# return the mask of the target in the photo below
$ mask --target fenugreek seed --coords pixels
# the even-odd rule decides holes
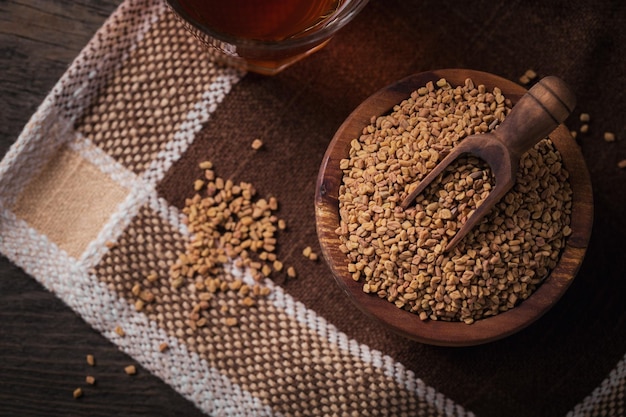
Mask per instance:
[[[238,279],[236,279],[228,284],[228,288],[233,291],[236,291],[240,289],[243,284],[242,280]]]
[[[291,267],[288,267],[287,272],[288,277],[292,278],[296,278],[297,274],[295,268],[293,266],[289,266]]]
[[[280,261],[276,260],[274,261],[273,262],[273,269],[277,272],[278,272],[282,271],[283,267],[283,263]]]
[[[589,130],[589,126],[588,124],[584,124],[580,126],[579,131],[582,133],[587,133]]]
[[[201,190],[204,186],[204,181],[200,179],[197,179],[194,183],[193,187],[195,191],[197,191]]]
[[[533,80],[537,77],[537,73],[532,69],[527,69],[524,74],[528,79]]]
[[[261,139],[257,138],[255,139],[254,139],[251,146],[252,146],[252,149],[257,150],[259,150],[263,145],[263,143]]]
[[[132,287],[131,292],[134,296],[139,296],[139,295],[141,291],[141,286],[138,284],[136,284]]]
[[[209,170],[213,168],[213,163],[210,161],[204,161],[198,164],[200,169]]]
[[[142,290],[139,295],[139,298],[144,301],[144,302],[149,303],[153,302],[155,298],[154,294],[149,290],[145,289],[147,290]]]
[[[143,310],[145,306],[145,302],[143,300],[139,299],[140,300],[136,300],[134,305],[136,310],[137,311],[141,311]]]
[[[237,326],[238,324],[238,319],[235,317],[229,317],[224,319],[224,321],[227,326],[232,327]]]
[[[125,373],[129,375],[135,375],[137,371],[135,366],[133,365],[129,365],[124,368]]]
[[[250,297],[246,297],[242,299],[242,304],[248,307],[251,307],[255,305],[256,303],[254,299]]]
[[[85,379],[87,384],[91,385],[95,385],[96,380],[94,376],[88,375],[87,375]]]
[[[304,248],[302,252],[303,256],[307,257],[308,258],[312,252],[312,248],[309,246],[308,246]]]
[[[109,249],[111,249],[115,247],[116,246],[116,242],[111,241],[107,241],[105,244],[105,246]]]
[[[616,139],[616,137],[614,133],[610,132],[605,132],[603,136],[604,140],[607,142],[614,142]]]
[[[175,289],[179,288],[183,285],[184,281],[184,278],[180,277],[173,280],[171,286]]]
[[[157,274],[153,272],[154,273],[149,274],[146,278],[150,283],[154,282],[158,280],[158,276]]]
[[[238,294],[242,296],[246,296],[250,292],[250,288],[249,285],[245,284],[243,284],[240,289],[239,288]]]
[[[626,167],[626,159],[623,159],[619,161],[618,164],[617,164],[620,169],[625,169]]]
[[[584,123],[586,123],[590,122],[590,115],[587,113],[581,113],[579,117],[579,120]]]
[[[116,326],[114,330],[116,334],[117,334],[121,337],[123,337],[125,336],[125,332],[120,326]]]
[[[95,359],[93,355],[89,354],[86,356],[86,360],[89,366],[95,366]]]
[[[73,392],[73,398],[76,399],[77,399],[83,396],[83,392],[82,388],[76,388]]]

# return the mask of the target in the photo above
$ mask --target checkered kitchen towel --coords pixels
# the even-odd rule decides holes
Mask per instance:
[[[381,76],[375,79],[337,64],[351,39],[367,28],[360,22],[340,41],[317,58],[271,79],[242,73],[219,65],[182,27],[161,0],[127,0],[105,23],[44,101],[0,165],[0,251],[69,305],[98,331],[208,414],[229,416],[260,415],[382,415],[471,416],[469,409],[516,409],[520,400],[508,392],[505,384],[521,376],[523,366],[510,369],[506,376],[487,366],[474,382],[471,374],[491,360],[479,356],[476,366],[464,363],[461,354],[406,341],[363,317],[339,291],[323,262],[305,259],[300,252],[309,245],[318,254],[313,211],[314,182],[325,147],[342,120],[365,96],[390,81]],[[256,298],[254,306],[241,306],[241,297],[234,291],[216,292],[203,327],[188,326],[187,315],[202,300],[192,284],[173,290],[170,268],[192,238],[181,210],[194,193],[193,181],[203,175],[198,163],[211,159],[217,176],[252,183],[261,196],[276,196],[280,204],[278,214],[289,227],[280,233],[276,256],[299,272],[294,280],[283,273],[257,283],[248,271],[224,273],[223,279],[270,288],[269,296]],[[601,415],[603,409],[623,413],[626,367],[622,360],[596,390],[571,409],[570,416]],[[137,310],[137,285],[155,297]],[[464,394],[478,384],[493,395]],[[256,137],[266,142],[263,149],[256,151],[249,146]],[[228,317],[238,320],[235,326],[226,325]],[[170,348],[162,353],[158,347],[165,343]],[[123,338],[116,331],[116,326],[125,330]],[[342,98],[335,97],[340,84]]]

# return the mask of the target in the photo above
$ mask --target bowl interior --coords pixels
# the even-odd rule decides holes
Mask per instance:
[[[323,254],[338,284],[358,308],[373,319],[378,320],[397,333],[423,343],[446,346],[465,346],[481,344],[503,338],[524,328],[542,316],[566,291],[581,265],[591,233],[593,214],[592,190],[588,172],[581,151],[565,126],[561,125],[549,136],[562,157],[564,167],[568,171],[572,194],[571,234],[567,240],[556,267],[531,296],[512,309],[492,317],[477,320],[470,325],[461,322],[423,321],[415,314],[398,308],[392,303],[373,294],[365,294],[362,289],[363,282],[355,282],[348,271],[346,255],[338,249],[341,243],[335,231],[339,225],[339,209],[338,196],[343,174],[339,166],[340,161],[348,156],[351,141],[359,137],[364,127],[370,123],[371,117],[386,114],[415,90],[429,82],[445,78],[453,86],[464,84],[465,79],[471,78],[476,85],[483,84],[489,89],[499,87],[505,96],[515,104],[527,90],[513,82],[489,73],[460,69],[449,69],[419,73],[408,77],[386,87],[371,96],[353,111],[337,131],[330,144],[323,159],[317,181],[315,203],[317,232]]]

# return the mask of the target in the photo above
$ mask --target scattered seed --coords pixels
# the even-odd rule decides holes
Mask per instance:
[[[211,170],[213,167],[213,163],[210,161],[204,161],[200,163],[199,164],[199,168],[205,170]]]
[[[115,332],[121,337],[123,337],[125,336],[125,332],[120,326],[116,326],[115,328]]]
[[[89,354],[86,357],[86,359],[87,363],[91,366],[95,366],[95,359],[93,355]]]
[[[584,123],[586,123],[590,122],[590,115],[587,113],[581,113],[579,117],[579,120]]]
[[[257,150],[261,149],[263,147],[263,143],[261,139],[257,138],[253,140],[252,145],[251,144],[252,149]]]
[[[132,287],[131,292],[134,296],[139,296],[139,295],[141,291],[141,286],[138,284],[136,284]]]
[[[82,388],[76,388],[73,392],[73,398],[76,399],[77,399],[83,396],[83,392]]]
[[[295,268],[293,266],[289,266],[291,267],[288,267],[287,272],[288,277],[292,278],[296,278],[297,274]]]
[[[626,159],[623,159],[619,161],[618,164],[617,164],[620,169],[625,169],[626,167]]]
[[[537,78],[537,73],[532,69],[527,69],[523,75],[521,75],[519,79],[520,83],[525,85],[530,83],[532,81]]]
[[[610,132],[605,132],[603,136],[604,140],[607,142],[614,142],[616,139],[616,137],[614,133]]]
[[[275,260],[273,263],[273,269],[278,272],[282,271],[283,267],[283,263],[281,261]]]
[[[143,300],[139,299],[137,300],[136,300],[134,305],[137,312],[138,311],[142,311],[145,307],[145,303]]]
[[[164,342],[159,344],[159,352],[163,353],[169,349],[169,345],[166,343]]]
[[[582,133],[587,133],[589,130],[589,125],[585,123],[580,126],[579,131]]]
[[[88,375],[86,377],[86,383],[90,385],[94,385],[96,381],[94,376]]]
[[[256,303],[254,299],[250,297],[246,297],[242,300],[242,304],[248,307],[251,307],[255,305]]]
[[[129,365],[124,368],[125,373],[129,375],[135,375],[137,371],[135,366],[133,365]]]

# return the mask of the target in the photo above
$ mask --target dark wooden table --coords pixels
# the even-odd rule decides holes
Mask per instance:
[[[203,415],[193,405],[160,380],[138,367],[137,375],[127,376],[124,367],[135,362],[88,325],[60,300],[4,257],[0,255],[0,416],[64,416]],[[0,4],[0,148],[0,157],[6,153],[38,106],[87,42],[121,1],[117,0],[3,0]],[[94,375],[97,384],[86,388],[85,375]],[[83,386],[84,398],[73,399],[73,390]],[[97,365],[91,368],[86,362],[86,354],[93,354]]]

